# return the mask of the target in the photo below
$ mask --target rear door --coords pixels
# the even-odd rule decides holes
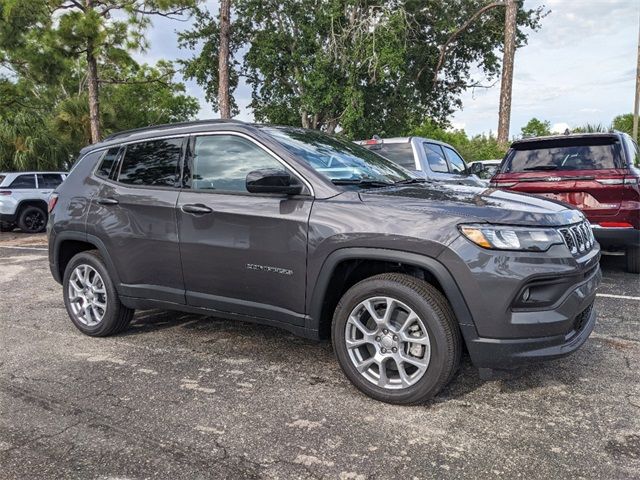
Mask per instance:
[[[46,201],[48,201],[50,194],[63,182],[63,178],[61,174],[55,173],[40,173],[36,175],[39,193],[40,193],[40,197]]]
[[[38,199],[40,196],[38,192],[35,174],[28,173],[30,174],[20,174],[5,188],[11,192],[12,197],[16,200],[16,204],[19,205],[21,201],[28,200]]]
[[[98,191],[92,201],[87,223],[87,232],[98,237],[105,245],[120,278],[122,295],[161,300],[177,303],[184,303],[184,288],[179,251],[176,213],[175,209],[179,192],[179,164],[184,151],[185,137],[168,138],[148,140],[110,149],[106,152],[93,175],[93,180],[99,183]]]
[[[624,178],[627,171],[622,154],[622,147],[616,136],[603,136],[589,137],[571,137],[518,144],[509,152],[501,172],[494,178],[495,186],[517,191],[538,194],[573,205],[584,211],[592,222],[602,218],[616,215],[622,202]]]

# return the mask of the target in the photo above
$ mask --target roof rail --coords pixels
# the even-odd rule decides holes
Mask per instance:
[[[225,123],[235,123],[242,124],[246,123],[239,120],[229,119],[207,119],[201,120],[179,122],[175,123],[154,125],[121,131],[109,135],[101,141],[107,141],[147,131],[160,130],[173,128],[208,124]]]

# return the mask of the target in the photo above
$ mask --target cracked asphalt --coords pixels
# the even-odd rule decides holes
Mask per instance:
[[[0,479],[51,478],[110,479],[338,478],[342,479],[445,478],[640,478],[640,299],[599,296],[596,302],[599,315],[597,328],[583,348],[570,357],[525,368],[501,380],[481,381],[467,358],[450,386],[429,405],[401,408],[377,402],[359,393],[342,375],[329,344],[311,342],[266,326],[163,311],[139,311],[128,333],[98,340],[83,335],[73,327],[64,309],[61,287],[50,277],[43,237],[4,233],[0,237]],[[640,277],[624,273],[621,257],[606,256],[602,263],[604,279],[600,294],[640,298]]]

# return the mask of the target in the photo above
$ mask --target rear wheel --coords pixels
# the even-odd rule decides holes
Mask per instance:
[[[127,328],[134,314],[134,310],[128,308],[121,303],[112,280],[102,259],[97,251],[85,251],[74,256],[67,265],[63,279],[63,286],[65,306],[72,321],[77,328],[84,333],[91,336],[106,336],[118,333]]]
[[[47,214],[43,208],[36,206],[27,206],[21,210],[18,220],[18,226],[23,232],[30,233],[38,233],[45,230],[47,221]]]
[[[634,248],[630,248],[626,250],[627,272],[636,274],[640,273],[640,248],[636,247]]]
[[[445,297],[436,288],[424,281],[407,275],[394,273],[374,276],[355,285],[344,294],[335,311],[332,326],[332,338],[337,357],[345,374],[354,385],[369,396],[388,403],[405,404],[421,403],[435,396],[450,380],[458,368],[461,352],[460,334],[452,311]]]

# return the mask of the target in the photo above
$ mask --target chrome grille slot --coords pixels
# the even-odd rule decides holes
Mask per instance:
[[[595,241],[592,230],[590,225],[586,221],[579,224],[561,228],[559,230],[564,240],[565,244],[570,251],[572,255],[575,255],[587,252],[594,246]]]

